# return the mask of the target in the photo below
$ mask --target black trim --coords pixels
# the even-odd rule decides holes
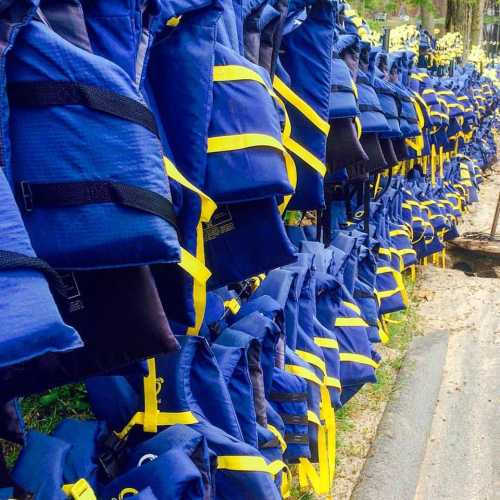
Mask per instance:
[[[384,114],[382,110],[378,107],[374,105],[364,104],[359,104],[358,107],[360,112],[377,112],[383,114]]]
[[[288,444],[302,444],[306,445],[309,444],[309,440],[308,435],[285,433],[284,438],[285,442]]]
[[[8,84],[8,96],[10,103],[20,107],[42,107],[51,106],[82,105],[94,110],[106,113],[140,125],[147,129],[157,136],[159,135],[154,115],[145,105],[132,98],[124,96],[103,88],[76,82],[56,81],[23,81]]]
[[[172,203],[166,198],[154,192],[135,186],[119,183],[103,181],[89,181],[83,182],[49,183],[48,184],[20,182],[20,195],[25,211],[29,212],[36,208],[60,208],[90,204],[113,203],[155,215],[165,220],[176,228],[176,219]]]
[[[283,392],[271,391],[269,398],[270,401],[283,402],[298,402],[307,401],[307,392],[300,393],[288,392]]]
[[[333,84],[332,86],[331,84],[331,92],[348,92],[354,94],[354,89],[351,87],[344,85]]]
[[[308,424],[308,419],[307,415],[295,415],[283,413],[280,413],[280,416],[285,424],[299,425],[302,424]]]

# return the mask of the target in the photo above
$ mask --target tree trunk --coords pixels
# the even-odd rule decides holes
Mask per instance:
[[[484,0],[475,0],[475,3],[471,5],[472,12],[470,40],[471,38],[471,45],[480,45],[482,41],[483,35],[483,16],[484,12],[485,4]]]
[[[484,0],[475,0],[472,5],[469,0],[447,0],[447,8],[445,26],[447,32],[460,32],[463,38],[464,54],[465,55],[469,52],[471,45],[471,34],[473,22],[473,8],[475,8],[477,4],[482,3],[478,7],[478,11],[482,11],[482,7]]]
[[[434,27],[434,12],[432,7],[430,6],[426,6],[422,5],[420,8],[420,14],[422,25],[422,27],[428,30],[432,33],[432,31]]]

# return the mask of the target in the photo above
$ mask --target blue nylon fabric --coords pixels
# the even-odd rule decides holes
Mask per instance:
[[[305,20],[299,27],[282,38],[280,62],[283,74],[278,71],[278,76],[285,82],[327,122],[329,118],[329,105],[331,86],[331,59],[334,22],[333,15],[334,7],[332,3],[317,2],[312,5]],[[293,154],[297,169],[298,178],[296,191],[289,205],[288,209],[316,209],[324,206],[323,177]],[[326,162],[326,135],[315,126],[299,111],[292,105],[286,104],[292,127],[292,137],[322,161]]]
[[[42,434],[33,430],[28,432],[25,445],[12,472],[12,479],[26,491],[33,493],[35,500],[64,500],[67,496],[62,492],[64,463],[71,445],[60,439]]]
[[[335,319],[338,317],[355,317],[355,313],[341,302],[341,286],[333,276],[325,276],[322,280],[318,279],[318,284],[319,290],[317,303],[318,319],[325,327],[333,331],[338,341],[340,354],[344,352],[359,354],[371,358],[371,347],[365,327],[341,327],[335,326]],[[349,361],[345,362],[340,361],[340,380],[343,388],[352,385],[356,385],[376,381],[373,367],[363,364]]]
[[[293,192],[288,180],[282,153],[274,148],[264,147],[253,147],[235,151],[209,154],[204,190],[218,203],[232,203],[264,198],[275,195],[287,195]],[[213,89],[213,106],[208,135],[212,137],[236,134],[255,133],[269,135],[281,143],[281,131],[278,105],[261,84],[253,81],[215,82]],[[272,85],[269,77],[263,69],[251,63],[229,48],[216,43],[215,66],[237,65],[246,67],[258,73],[271,89]]]
[[[249,370],[246,348],[221,344],[222,339],[219,337],[216,343],[212,345],[212,350],[216,358],[229,392],[238,420],[242,433],[245,442],[257,448],[258,447],[257,428],[257,420],[252,383]],[[226,340],[232,334],[226,332]],[[235,332],[237,335],[241,332]]]
[[[40,272],[26,268],[13,270],[0,270],[0,310],[2,314],[2,325],[0,339],[0,365],[1,369],[29,360],[50,352],[62,352],[81,347],[83,343],[75,330],[64,324],[52,296],[45,278]],[[8,184],[2,172],[0,170],[0,195],[2,214],[0,221],[0,250],[20,253],[29,257],[36,257],[32,247]]]
[[[360,115],[357,102],[352,85],[352,78],[348,68],[344,61],[334,55],[331,62],[331,81],[332,87],[338,89],[332,91],[330,95],[329,114],[330,119],[355,117]]]
[[[153,459],[171,450],[176,450],[188,456],[200,472],[203,484],[203,498],[215,498],[215,491],[214,478],[216,466],[216,456],[208,447],[205,439],[203,435],[188,426],[180,425],[175,425],[161,431],[153,437],[143,442],[128,450],[123,465],[123,471],[130,471],[138,467],[141,460]]]
[[[64,419],[56,428],[52,434],[53,437],[60,439],[71,446],[64,460],[63,473],[63,479],[65,484],[71,484],[76,482],[81,478],[85,478],[93,488],[97,488],[97,462],[98,456],[96,444],[102,439],[106,437],[108,433],[107,427],[104,422],[92,420],[86,421],[81,421],[74,419]]]
[[[303,444],[287,441],[287,435],[308,437],[308,423],[302,423],[300,424],[284,423],[284,437],[287,442],[287,447],[283,456],[287,460],[293,463],[301,457],[311,458],[311,454],[308,442]],[[275,367],[273,381],[273,391],[277,392],[292,393],[303,393],[307,392],[307,382],[303,379],[279,369]],[[273,401],[271,398],[271,405],[280,416],[291,415],[307,418],[307,401]]]
[[[205,182],[207,158],[206,145],[211,108],[213,63],[216,25],[221,13],[221,4],[212,1],[207,8],[205,2],[194,3],[185,15],[180,7],[175,15],[183,14],[182,22],[175,29],[167,28],[157,34],[151,53],[146,84],[148,98],[157,119],[164,149],[170,151],[169,156],[183,175],[197,187],[202,188]],[[174,276],[164,270],[154,269],[155,276],[160,295],[166,305],[181,302],[186,304],[186,315],[179,315],[178,308],[170,308],[168,317],[176,320],[179,324],[175,331],[185,334],[185,325],[194,325],[195,317],[193,297],[193,280],[186,275]],[[170,180],[179,229],[179,235],[182,246],[194,256],[197,249],[197,227],[201,212],[201,203],[198,195]],[[161,15],[167,19],[172,16],[175,5],[162,0]],[[181,300],[177,297],[180,289],[182,294]],[[186,57],[177,57],[182,52]],[[186,85],[177,85],[182,80]]]
[[[121,491],[126,488],[132,488],[140,491],[145,488],[150,487],[154,495],[160,498],[179,498],[193,500],[201,500],[205,498],[205,492],[201,473],[188,456],[176,448],[163,453],[157,458],[142,465],[120,476],[104,487],[100,493],[99,498],[106,500],[117,498]],[[169,470],[169,474],[164,473]]]
[[[358,70],[358,76],[356,82],[358,88],[359,102],[359,106],[368,106],[374,110],[365,111],[361,110],[360,117],[362,128],[364,133],[375,133],[386,134],[391,132],[390,128],[374,88],[370,83],[368,76],[360,70]]]
[[[12,143],[12,168],[7,168],[7,177],[16,190],[20,181],[38,182],[115,181],[140,187],[171,199],[168,183],[163,170],[161,146],[157,138],[141,126],[110,115],[76,105],[29,108],[11,106],[10,132]],[[59,269],[91,269],[156,263],[173,263],[180,259],[180,251],[175,230],[168,222],[154,215],[108,203],[60,208],[35,208],[31,213],[24,212],[23,217],[34,247],[40,257]],[[144,104],[143,100],[130,77],[116,64],[86,51],[70,43],[40,22],[33,21],[20,32],[16,44],[10,53],[7,68],[7,79],[10,84],[22,81],[60,81],[77,82],[104,88]],[[51,135],[46,134],[47,123],[51,123]]]
[[[257,201],[225,205],[220,210],[212,219],[211,225],[205,228],[206,259],[208,267],[213,273],[208,283],[209,288],[213,289],[270,271],[270,270],[294,261],[294,247],[288,238],[274,198],[267,198]],[[266,241],[268,246],[272,246],[274,252],[269,252],[267,248],[262,245],[262,241]]]
[[[182,347],[181,352],[174,355],[156,358],[157,375],[169,383],[162,384],[158,396],[159,410],[169,412],[192,411],[200,422],[189,426],[204,436],[210,449],[218,455],[234,455],[261,456],[255,448],[243,442],[241,432],[228,390],[215,360],[205,340],[199,337],[183,337],[178,339]],[[281,498],[271,475],[263,472],[244,472],[222,469],[216,471],[216,488],[218,498],[233,499],[236,495],[246,499],[259,498]],[[102,384],[95,390],[91,400],[98,402],[113,390],[112,385],[119,386],[124,398],[120,399],[113,398],[114,405],[102,405],[98,408],[93,405],[94,413],[107,421],[119,421],[126,408],[117,409],[123,401],[128,406],[130,401],[139,398],[138,394],[126,379],[117,380],[102,376]],[[128,419],[140,408],[140,404],[130,413]],[[223,429],[227,429],[237,436],[226,433]]]

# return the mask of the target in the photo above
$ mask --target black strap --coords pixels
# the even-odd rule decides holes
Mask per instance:
[[[176,227],[176,219],[172,204],[168,199],[154,192],[139,187],[126,184],[104,181],[88,181],[84,182],[50,183],[44,184],[21,182],[20,187],[21,195],[25,210],[29,212],[36,208],[57,208],[110,202],[152,214],[160,217]]]
[[[281,402],[298,402],[307,401],[307,393],[305,392],[300,393],[292,392],[285,392],[271,391],[269,398],[270,401]]]
[[[308,435],[297,434],[285,433],[284,438],[285,442],[288,444],[309,444],[309,440]]]
[[[308,423],[308,420],[307,415],[296,415],[280,413],[280,417],[282,418],[284,424],[291,424],[295,425],[306,424]]]
[[[333,84],[332,86],[331,84],[331,92],[347,92],[355,94],[353,88],[346,85]]]
[[[106,113],[140,125],[158,136],[158,131],[153,113],[143,104],[132,98],[124,96],[103,88],[75,82],[55,81],[27,81],[25,82],[16,82],[8,84],[8,95],[10,103],[22,107],[82,105],[94,110]]]
[[[383,112],[378,106],[366,104],[359,104],[358,107],[360,112],[375,112],[384,114],[383,113]]]
[[[46,278],[58,291],[62,291],[64,288],[63,282],[59,274],[46,262],[41,259],[10,251],[0,250],[0,271],[5,271],[23,269],[29,269],[37,271],[43,274]]]

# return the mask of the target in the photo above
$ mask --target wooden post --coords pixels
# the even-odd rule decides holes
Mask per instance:
[[[500,215],[500,192],[498,198],[498,199],[492,225],[490,236],[491,239],[494,239],[497,231],[497,227]]]

